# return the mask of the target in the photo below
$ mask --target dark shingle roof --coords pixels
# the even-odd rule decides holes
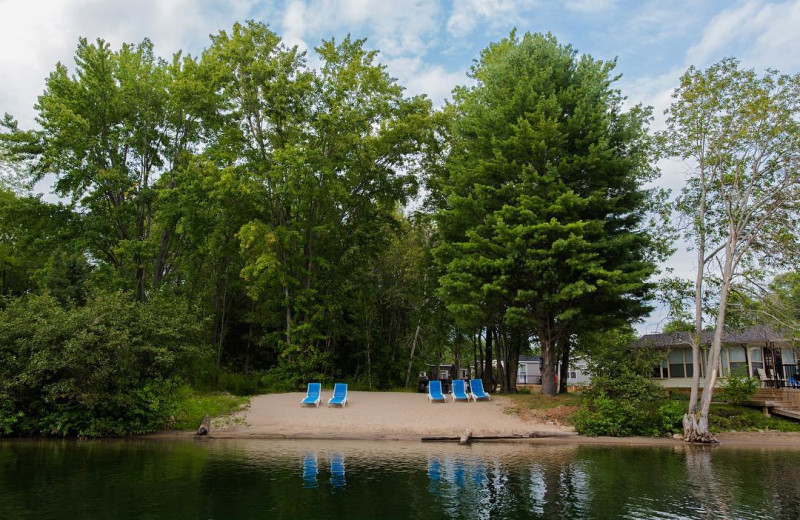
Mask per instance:
[[[541,362],[541,356],[530,356],[520,355],[519,357],[519,361],[522,362]]]
[[[792,340],[770,326],[761,325],[738,331],[725,331],[723,338],[723,343],[732,344],[764,344],[768,342],[781,343],[788,343]],[[671,333],[664,333],[646,334],[635,341],[632,346],[637,347],[648,347],[665,348],[682,345],[691,345],[691,334],[687,332],[675,332]],[[701,336],[701,344],[711,344],[714,335],[714,331],[702,331]]]

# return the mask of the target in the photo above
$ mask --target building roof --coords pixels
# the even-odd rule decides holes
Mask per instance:
[[[783,334],[770,326],[761,325],[742,330],[730,330],[725,332],[723,336],[723,344],[753,344],[780,343],[787,344],[792,341]],[[671,333],[659,333],[643,335],[633,343],[633,347],[646,347],[667,348],[675,346],[691,345],[691,332],[673,332]],[[714,331],[702,331],[701,336],[701,344],[710,344],[713,339]]]
[[[520,355],[519,358],[519,362],[541,362],[541,356],[530,356]]]

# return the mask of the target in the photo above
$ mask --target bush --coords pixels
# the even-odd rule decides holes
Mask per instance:
[[[749,377],[745,374],[740,373],[736,373],[730,375],[722,385],[718,395],[719,399],[734,404],[740,404],[750,400],[759,387],[760,384],[758,379]]]
[[[650,436],[657,436],[680,431],[685,407],[682,403],[676,401],[658,400],[646,402],[614,398],[604,395],[596,395],[588,400],[585,407],[578,411],[573,417],[573,421],[577,430],[583,435],[594,436],[633,436],[637,435]]]
[[[579,434],[587,435],[630,436],[636,435],[657,436],[680,431],[684,407],[680,402],[667,399],[664,390],[649,378],[653,365],[660,361],[661,355],[650,349],[634,349],[628,348],[634,337],[630,330],[613,330],[599,334],[586,335],[581,339],[583,350],[589,352],[590,359],[588,369],[592,376],[592,386],[585,394],[584,407],[572,417]]]
[[[64,309],[54,297],[29,295],[9,302],[0,315],[0,417],[0,433],[94,436],[114,436],[152,432],[164,427],[176,408],[175,390],[181,383],[184,369],[197,356],[201,324],[168,299],[155,298],[148,304],[135,303],[122,293],[96,295],[82,307]]]

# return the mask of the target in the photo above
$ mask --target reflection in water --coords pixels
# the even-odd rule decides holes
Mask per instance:
[[[330,481],[334,489],[342,488],[346,485],[345,472],[345,462],[343,453],[339,452],[335,452],[330,457],[330,466],[331,476]]]
[[[439,487],[438,485],[442,478],[442,460],[438,457],[430,457],[428,460],[428,468],[427,472],[430,482],[428,488],[429,492],[435,495],[439,494]]]
[[[309,489],[318,487],[317,476],[319,471],[318,466],[318,455],[314,452],[307,452],[303,459],[303,480],[304,482],[303,487]]]
[[[726,520],[732,518],[729,507],[731,499],[728,495],[727,490],[720,486],[714,471],[711,449],[710,447],[693,447],[687,450],[686,459],[687,475],[691,484],[690,488],[699,506],[698,514],[703,518],[717,518]]]
[[[800,450],[696,449],[680,445],[661,447],[502,445],[477,445],[470,447],[395,442],[295,441],[211,441],[202,443],[119,441],[83,443],[61,442],[0,442],[0,519],[114,520],[170,518],[181,519],[247,520],[265,518],[330,520],[347,516],[348,520],[427,518],[478,519],[689,519],[797,520],[800,502]],[[301,466],[302,487],[296,484]]]

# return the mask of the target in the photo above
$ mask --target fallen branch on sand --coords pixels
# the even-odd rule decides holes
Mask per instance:
[[[457,442],[460,444],[466,444],[473,441],[492,440],[503,440],[537,438],[570,437],[575,436],[577,433],[569,432],[539,432],[535,431],[524,434],[491,435],[481,436],[472,436],[469,430],[461,436],[429,436],[421,437],[421,442]]]

